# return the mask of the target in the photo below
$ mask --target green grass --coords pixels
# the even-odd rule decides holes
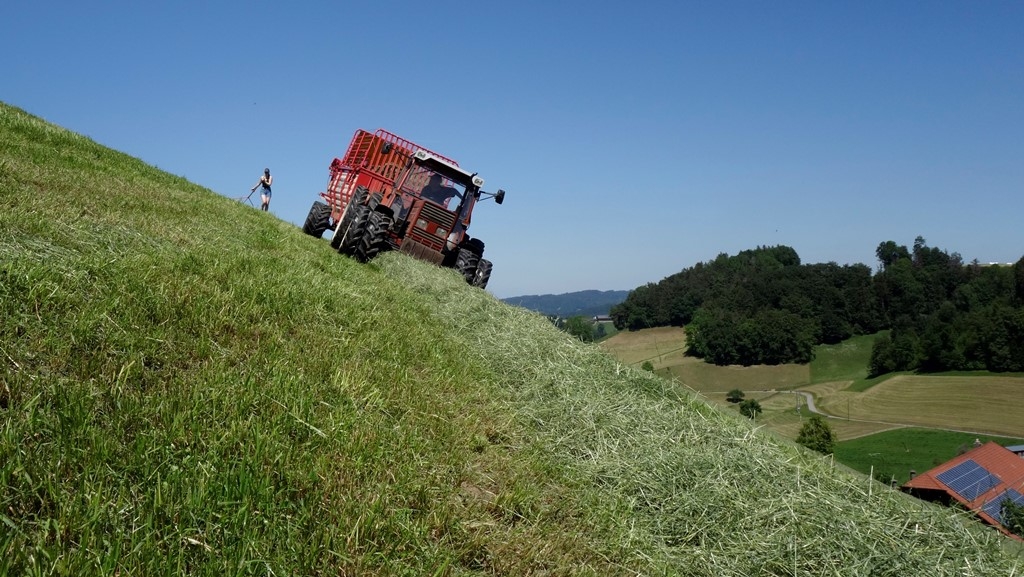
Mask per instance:
[[[810,363],[810,372],[811,384],[836,381],[858,381],[866,378],[873,343],[877,335],[861,335],[850,338],[841,343],[833,345],[821,345],[815,348],[815,358]]]
[[[600,325],[604,327],[604,336],[599,339],[599,341],[603,341],[608,339],[614,336],[620,332],[614,325],[614,323],[610,322],[601,322]]]
[[[623,365],[601,351],[573,340],[539,315],[504,304],[447,271],[393,253],[361,266],[282,221],[0,104],[0,489],[0,575],[1010,575],[1024,564],[999,535],[957,513],[908,499],[759,430],[746,420],[716,409],[654,375]]]
[[[836,459],[865,474],[875,473],[876,477],[886,480],[895,478],[900,485],[909,480],[911,470],[922,473],[951,459],[972,447],[976,438],[983,443],[993,441],[1004,446],[1024,443],[1022,439],[914,428],[892,430],[838,443],[835,449]]]

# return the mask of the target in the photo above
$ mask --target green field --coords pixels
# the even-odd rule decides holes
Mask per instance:
[[[820,345],[815,350],[815,358],[809,363],[811,383],[819,383],[837,381],[849,381],[858,382],[866,379],[871,350],[876,335],[860,335],[834,345]]]
[[[408,576],[624,576],[1014,575],[1024,566],[1023,553],[1007,548],[1006,538],[957,512],[912,500],[765,431],[759,425],[708,404],[686,387],[642,371],[558,330],[545,317],[505,304],[450,271],[393,252],[361,265],[280,220],[0,103],[0,498],[0,575],[221,576],[225,575]],[[679,342],[653,345],[660,364],[678,356]]]
[[[869,380],[865,378],[874,335],[857,336],[839,344],[817,346],[815,360],[805,366],[793,365],[741,367],[718,367],[684,355],[685,330],[675,327],[621,333],[601,345],[615,357],[634,365],[650,359],[658,374],[681,383],[699,392],[710,402],[727,410],[737,411],[736,406],[725,402],[725,393],[737,387],[762,403],[761,424],[786,438],[794,440],[808,412],[796,412],[797,398],[783,391],[799,389],[813,394],[817,408],[836,417],[829,421],[841,440],[849,440],[904,427],[917,427],[1024,438],[1024,412],[994,408],[1016,406],[1024,389],[1024,379],[1019,375],[1000,375],[991,373],[919,375],[895,374]],[[887,453],[886,440],[881,437],[875,450]]]
[[[909,480],[911,471],[922,473],[953,458],[972,447],[976,439],[984,443],[992,441],[1002,445],[1024,445],[1024,439],[952,432],[929,429],[907,428],[879,433],[875,435],[838,443],[835,452],[837,460],[865,474],[873,474],[881,480],[887,481],[893,478],[900,484]]]

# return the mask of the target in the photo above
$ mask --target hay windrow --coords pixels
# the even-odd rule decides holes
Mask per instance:
[[[832,461],[760,431],[754,423],[710,407],[690,393],[644,371],[624,367],[592,345],[586,345],[553,328],[544,317],[524,309],[507,306],[480,290],[469,295],[452,287],[461,281],[455,275],[413,263],[399,255],[386,255],[378,261],[385,273],[408,284],[410,289],[437,300],[435,321],[447,324],[494,374],[493,386],[537,444],[533,450],[549,452],[550,458],[580,477],[601,496],[596,500],[616,502],[606,510],[630,511],[627,518],[606,520],[609,524],[624,523],[623,538],[654,545],[659,556],[652,559],[652,567],[668,566],[685,575],[1019,575],[1024,565],[1019,552],[1008,557],[1002,549],[1005,539],[993,530],[982,527],[963,513],[922,503],[868,479],[835,467]]]

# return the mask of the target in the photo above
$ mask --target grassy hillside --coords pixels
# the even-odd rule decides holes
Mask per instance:
[[[762,432],[649,374],[621,365],[595,347],[574,342],[541,317],[467,286],[454,274],[393,253],[361,266],[279,220],[0,104],[0,575],[972,575],[1019,575],[1024,557],[995,532],[965,521],[961,514],[921,504]]]

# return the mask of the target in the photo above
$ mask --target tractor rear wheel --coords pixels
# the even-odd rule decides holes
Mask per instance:
[[[370,214],[370,209],[365,205],[360,204],[349,206],[347,213],[341,224],[338,232],[343,236],[338,243],[338,252],[347,255],[356,256],[356,250],[366,230],[368,218]]]
[[[493,266],[490,260],[480,258],[475,275],[471,284],[482,289],[486,288],[490,278]]]
[[[375,193],[369,197],[369,201],[367,203],[371,210],[375,209],[379,205],[383,198],[383,195],[380,193]]]
[[[335,250],[339,250],[343,235],[342,228],[339,221],[339,225],[335,227],[334,233],[330,241],[330,246]]]
[[[361,231],[355,231],[351,229],[352,224],[359,212],[359,207],[367,208],[364,204],[367,200],[367,195],[370,194],[366,187],[356,187],[341,216],[341,221],[334,232],[334,237],[331,241],[331,247],[343,254],[351,254],[359,237],[362,235]],[[353,234],[358,236],[352,238]],[[343,242],[346,248],[342,247]]]
[[[351,204],[364,204],[368,195],[369,195],[368,189],[364,186],[358,186],[354,191],[351,198],[349,202]]]
[[[355,255],[357,259],[363,262],[367,262],[373,259],[380,251],[388,246],[387,241],[387,233],[391,226],[393,220],[389,216],[373,210],[368,216],[364,232],[358,244],[355,248]]]
[[[472,284],[474,280],[480,259],[480,255],[470,249],[464,248],[460,248],[457,255],[454,268],[463,276],[467,283]]]
[[[331,209],[326,203],[319,201],[315,201],[312,205],[302,228],[303,232],[319,239],[329,227]]]

